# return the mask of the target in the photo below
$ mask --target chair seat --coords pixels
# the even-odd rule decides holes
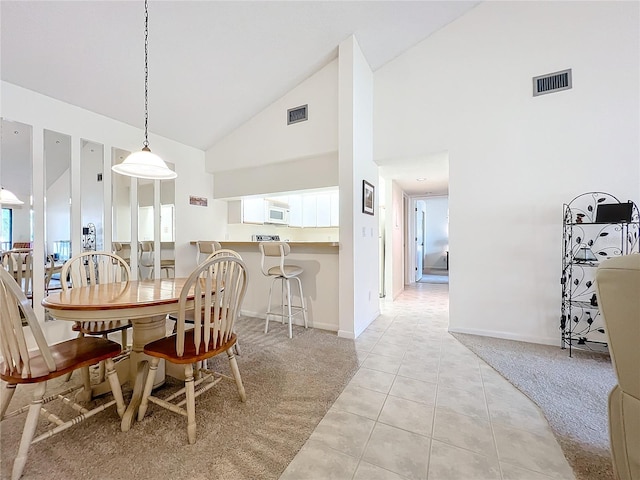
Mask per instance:
[[[304,271],[301,267],[294,265],[284,265],[284,271],[285,277],[291,277],[299,275]],[[280,266],[275,266],[268,269],[268,275],[275,276],[281,276]]]
[[[171,259],[163,259],[160,264],[162,268],[163,267],[174,267],[175,265],[175,260]]]
[[[214,349],[212,339],[209,343],[209,350],[205,351],[204,340],[200,344],[200,353],[196,353],[195,349],[194,334],[194,329],[185,331],[184,352],[183,356],[178,356],[176,352],[176,334],[155,341],[144,346],[144,354],[165,359],[177,364],[186,364],[198,362],[212,357],[233,347],[237,340],[237,335],[231,334],[228,341]]]
[[[0,378],[4,381],[11,384],[21,384],[36,383],[55,378],[82,367],[93,365],[109,358],[113,358],[121,353],[121,346],[116,342],[96,337],[83,337],[70,340],[49,346],[52,355],[56,365],[56,370],[50,373],[42,356],[38,354],[30,357],[31,375],[25,378],[9,370],[9,366],[3,362],[0,366]]]
[[[86,335],[100,335],[107,334],[124,330],[132,326],[130,320],[120,320],[116,321],[110,321],[108,322],[96,321],[75,322],[71,329],[74,331],[80,332]]]

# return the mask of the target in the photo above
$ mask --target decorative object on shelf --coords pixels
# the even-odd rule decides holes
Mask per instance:
[[[83,238],[82,243],[84,251],[92,251],[96,250],[96,228],[93,223],[89,223],[87,226],[82,228]]]
[[[597,257],[596,257],[591,249],[587,246],[581,246],[575,254],[574,259],[575,262],[586,262],[597,261]],[[582,222],[577,222],[580,223]]]
[[[637,206],[633,201],[621,202],[613,195],[603,192],[590,192],[579,195],[564,206],[563,225],[563,246],[561,282],[562,288],[562,299],[560,323],[561,337],[561,345],[563,349],[568,347],[570,357],[572,348],[578,346],[584,349],[604,352],[608,351],[606,331],[598,309],[598,304],[595,292],[595,272],[600,261],[613,257],[640,252],[640,214]]]
[[[176,172],[170,169],[160,157],[152,153],[149,147],[148,134],[148,0],[145,0],[145,21],[144,34],[145,38],[144,47],[144,63],[145,79],[144,83],[145,109],[145,120],[144,133],[145,137],[142,150],[131,154],[121,163],[113,166],[112,170],[117,173],[133,177],[148,179],[169,180],[177,177]]]
[[[375,191],[374,186],[365,180],[363,180],[362,212],[370,215],[374,215],[374,195]]]

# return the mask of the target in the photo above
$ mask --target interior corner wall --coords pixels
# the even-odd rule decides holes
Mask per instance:
[[[404,225],[403,192],[399,185],[393,180],[388,180],[390,186],[386,188],[389,193],[387,204],[392,206],[387,214],[387,223],[386,227],[387,245],[391,245],[390,252],[392,254],[386,256],[386,269],[387,279],[386,284],[391,286],[391,299],[395,300],[404,290],[404,272],[405,268],[404,255]]]
[[[322,156],[330,152],[336,152],[338,147],[337,117],[338,113],[338,61],[334,60],[242,125],[215,143],[206,153],[206,168],[208,172],[214,173],[254,167],[296,159]],[[308,104],[308,120],[288,125],[286,110]]]
[[[339,336],[355,338],[375,319],[379,312],[379,259],[378,220],[376,216],[363,213],[362,203],[363,179],[376,187],[378,180],[378,170],[373,158],[373,74],[354,36],[339,44],[339,59],[338,86],[339,90],[338,115],[339,134],[338,138],[340,203],[340,241],[341,245],[339,267]],[[379,199],[374,199],[374,214],[378,209]]]
[[[450,150],[449,223],[450,271],[450,330],[548,344],[560,345],[559,325],[561,297],[562,205],[577,195],[591,191],[608,191],[623,200],[640,201],[640,121],[640,58],[638,54],[640,5],[636,2],[484,2],[375,72],[374,126],[374,150],[376,158],[409,157],[436,151]],[[532,77],[572,68],[573,89],[532,97]]]

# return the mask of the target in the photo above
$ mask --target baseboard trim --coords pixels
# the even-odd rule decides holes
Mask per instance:
[[[353,339],[351,340],[355,339],[355,336],[353,332],[341,330],[338,330],[337,335],[338,333],[338,337],[342,338]]]
[[[334,324],[327,323],[321,322],[313,322],[309,320],[308,323],[308,327],[318,329],[336,332],[338,331],[338,327]],[[261,320],[264,323],[266,316],[263,312],[257,312],[245,311],[241,311],[241,315]],[[300,316],[296,316],[293,320],[293,325],[300,326],[304,327],[304,320]],[[272,316],[270,323],[276,321]]]
[[[556,338],[524,335],[515,334],[507,332],[496,331],[476,329],[460,328],[453,328],[449,327],[448,332],[453,333],[460,333],[467,334],[490,337],[512,340],[531,343],[555,346],[560,347],[560,335]]]

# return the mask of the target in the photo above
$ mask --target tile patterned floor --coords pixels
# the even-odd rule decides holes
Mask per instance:
[[[420,283],[408,288],[395,302],[382,302],[380,315],[355,342],[361,366],[358,371],[280,478],[284,480],[458,480],[572,480],[574,476],[547,423],[536,405],[448,333],[448,285]]]

